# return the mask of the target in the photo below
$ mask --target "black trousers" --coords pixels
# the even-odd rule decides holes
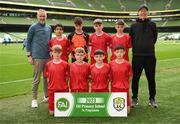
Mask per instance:
[[[136,98],[137,99],[138,99],[138,95],[139,81],[141,74],[144,68],[145,71],[145,73],[148,83],[149,95],[149,99],[155,99],[156,91],[155,73],[156,63],[156,57],[154,56],[133,56],[132,61],[133,76],[132,81],[132,92],[133,94],[132,99]]]

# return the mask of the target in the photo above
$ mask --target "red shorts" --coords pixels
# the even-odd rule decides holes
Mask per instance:
[[[91,65],[95,63],[96,61],[95,62],[94,57],[91,56],[91,63],[90,61]],[[105,55],[104,63],[108,63],[107,58]]]
[[[89,89],[71,89],[71,92],[89,92]]]
[[[109,92],[109,89],[92,89],[91,92]]]
[[[54,111],[54,93],[57,92],[69,92],[69,89],[64,89],[66,90],[58,90],[54,91],[52,90],[48,90],[48,107],[50,111]]]
[[[112,88],[111,91],[112,92],[126,92],[127,94],[127,106],[130,106],[131,102],[130,101],[130,95],[129,90],[116,88]]]

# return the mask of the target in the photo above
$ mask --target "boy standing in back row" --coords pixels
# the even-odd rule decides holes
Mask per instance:
[[[125,53],[124,58],[125,60],[129,61],[128,52],[129,54],[129,48],[133,47],[132,46],[131,43],[131,39],[129,35],[124,33],[124,30],[125,24],[123,20],[119,19],[115,24],[115,28],[117,32],[116,34],[112,35],[111,36],[111,40],[110,47],[112,52],[111,61],[115,59],[116,59],[116,55],[114,54],[115,48],[117,45],[123,45],[125,49]]]
[[[75,31],[68,35],[68,38],[72,46],[72,51],[71,55],[72,59],[72,63],[76,61],[76,59],[74,55],[75,54],[75,50],[77,47],[81,47],[84,48],[85,52],[86,52],[84,60],[86,62],[88,62],[88,43],[89,35],[83,31],[83,19],[80,17],[75,17],[74,19],[74,23]]]
[[[103,23],[101,19],[95,19],[94,22],[94,26],[95,32],[90,35],[89,40],[89,44],[91,47],[90,53],[91,59],[91,64],[95,63],[94,56],[94,52],[99,49],[103,50],[104,52],[105,57],[103,61],[106,63],[108,63],[107,57],[108,59],[108,52],[107,54],[108,47],[110,43],[110,36],[106,33],[102,31],[103,27]]]
[[[63,36],[64,28],[62,24],[56,24],[54,27],[54,31],[56,36],[50,40],[48,44],[48,48],[51,54],[52,50],[52,47],[55,45],[61,45],[62,49],[62,52],[61,59],[67,62],[68,62],[68,57],[70,52],[71,46],[69,41],[66,36]]]

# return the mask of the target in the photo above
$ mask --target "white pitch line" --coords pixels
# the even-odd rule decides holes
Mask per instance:
[[[179,60],[180,58],[175,58],[171,59],[167,59],[157,60],[159,62],[164,61],[168,61]],[[12,64],[0,65],[1,66],[10,66],[19,65],[23,65],[24,64],[24,65],[29,63],[17,63],[19,64]]]
[[[26,79],[18,80],[5,82],[0,82],[0,85],[13,83],[16,82],[21,82],[25,81],[32,80],[32,78],[28,78]],[[158,62],[170,61],[175,60],[179,60],[180,58],[172,58],[174,59],[170,59],[158,60]]]
[[[0,85],[13,83],[18,82],[20,82],[32,80],[32,78],[26,78],[28,79],[17,80],[4,82],[1,82]]]
[[[8,52],[4,51],[1,51],[1,54],[17,54],[17,53]],[[18,51],[18,56],[19,55],[21,55],[21,51]]]
[[[20,65],[24,65],[29,63],[18,63],[16,64],[8,64],[0,65],[1,66],[5,67],[3,66],[9,66]]]
[[[161,62],[168,61],[179,60],[180,58],[173,58],[171,59],[166,59],[158,60],[157,58],[157,62]]]

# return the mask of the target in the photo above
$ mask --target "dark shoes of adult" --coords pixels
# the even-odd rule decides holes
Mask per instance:
[[[157,108],[158,106],[158,105],[154,99],[151,99],[149,102],[149,106],[151,106],[153,108]]]
[[[132,98],[131,104],[131,108],[135,108],[138,104],[138,99],[134,98],[133,100]]]

